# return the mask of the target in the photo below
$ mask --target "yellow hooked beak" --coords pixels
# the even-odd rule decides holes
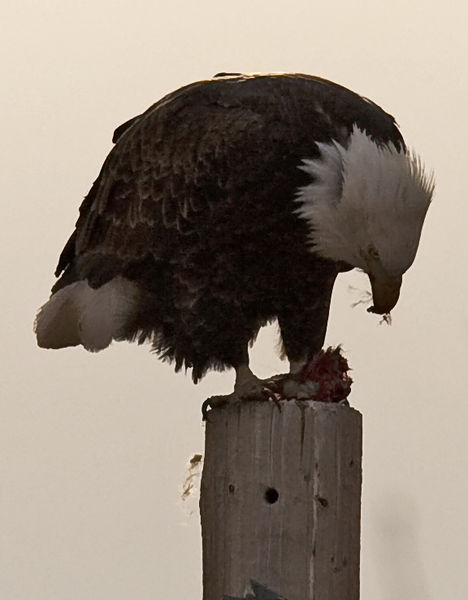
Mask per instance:
[[[368,309],[368,312],[371,312],[379,314],[387,314],[393,309],[397,302],[399,297],[401,284],[402,284],[402,276],[390,276],[382,270],[380,270],[376,273],[369,273],[369,277],[371,284],[373,300],[373,306]]]

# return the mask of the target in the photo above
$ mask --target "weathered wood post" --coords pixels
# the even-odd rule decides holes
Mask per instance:
[[[205,457],[200,500],[203,548],[203,600],[221,600],[225,598],[284,598],[288,600],[357,600],[359,596],[360,516],[362,438],[360,412],[346,406],[312,401],[280,401],[281,411],[273,402],[245,402],[238,406],[228,406],[210,411],[206,429]]]

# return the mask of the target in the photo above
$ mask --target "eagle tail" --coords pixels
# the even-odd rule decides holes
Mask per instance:
[[[61,289],[52,295],[49,301],[39,309],[34,325],[39,347],[55,349],[72,346],[82,345],[89,351],[96,352],[108,347],[112,340],[122,338],[127,324],[134,316],[136,312],[139,289],[135,284],[121,277],[116,277],[97,289],[92,288],[86,280],[77,281]]]

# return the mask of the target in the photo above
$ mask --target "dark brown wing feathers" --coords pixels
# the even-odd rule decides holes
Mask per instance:
[[[90,277],[94,262],[105,261],[111,265],[104,278],[114,276],[118,270],[150,256],[156,261],[171,254],[175,247],[172,240],[190,236],[210,235],[205,229],[206,211],[219,211],[231,219],[230,227],[235,227],[236,219],[245,219],[242,209],[242,197],[258,188],[258,202],[265,202],[263,195],[273,175],[278,178],[277,187],[292,195],[304,176],[297,167],[302,159],[317,156],[316,143],[334,139],[344,143],[355,123],[377,139],[403,147],[403,142],[392,118],[375,105],[343,87],[318,78],[302,75],[226,77],[192,84],[168,95],[141,115],[124,123],[114,134],[116,144],[106,160],[99,176],[82,204],[75,231],[63,249],[56,274],[66,271],[54,289],[58,289],[75,278]]]

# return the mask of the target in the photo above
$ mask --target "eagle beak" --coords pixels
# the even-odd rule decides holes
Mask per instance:
[[[373,300],[374,305],[367,310],[370,312],[380,314],[387,314],[393,309],[397,302],[399,297],[401,284],[402,284],[402,276],[390,276],[382,271],[377,274],[370,273],[369,277],[371,284]]]

